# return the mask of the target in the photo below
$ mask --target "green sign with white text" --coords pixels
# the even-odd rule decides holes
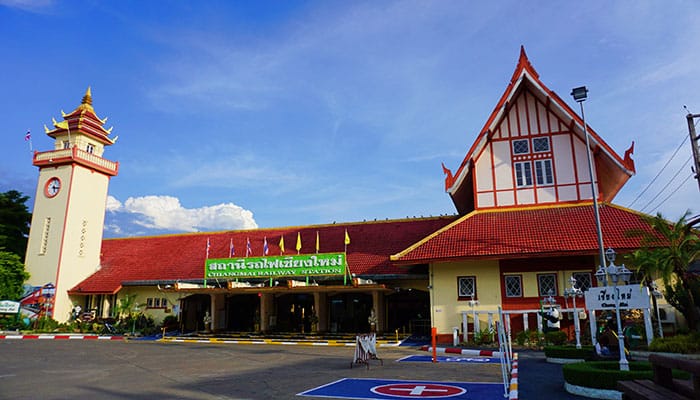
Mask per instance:
[[[330,275],[344,275],[347,266],[345,253],[324,253],[322,254],[312,254],[277,256],[236,258],[206,259],[205,264],[205,278],[248,278],[287,277]]]

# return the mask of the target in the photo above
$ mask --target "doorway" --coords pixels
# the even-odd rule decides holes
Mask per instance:
[[[276,326],[272,329],[279,332],[294,332],[309,333],[311,330],[311,317],[314,312],[314,296],[311,294],[287,294],[276,298]]]

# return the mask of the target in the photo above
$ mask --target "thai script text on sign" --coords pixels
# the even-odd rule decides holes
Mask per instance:
[[[19,312],[20,304],[21,303],[13,301],[7,300],[2,300],[4,301],[0,301],[0,314],[15,314]]]
[[[650,308],[650,304],[649,289],[645,286],[635,285],[627,285],[617,286],[617,291],[614,286],[593,287],[588,289],[585,293],[586,308],[590,310],[614,310],[617,294],[619,290],[619,303],[620,309],[641,309]]]
[[[343,275],[346,270],[346,253],[323,253],[321,254],[312,254],[281,256],[234,258],[214,259],[207,259],[205,263],[205,278],[245,278],[291,276],[336,275]]]

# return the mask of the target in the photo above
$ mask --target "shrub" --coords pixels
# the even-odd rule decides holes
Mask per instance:
[[[560,346],[545,346],[544,351],[545,356],[551,358],[579,359],[589,360],[593,358],[594,351],[594,347],[589,345],[587,346],[582,346],[581,349],[578,349],[574,346]]]
[[[568,338],[566,332],[560,331],[554,331],[550,332],[545,333],[545,341],[552,344],[556,345],[560,345],[564,344],[567,340]]]
[[[474,343],[478,345],[483,345],[490,344],[494,343],[495,339],[495,333],[492,329],[486,328],[488,329],[481,330],[480,332],[476,332],[474,336]]]
[[[618,361],[594,361],[569,364],[565,364],[562,369],[565,381],[570,384],[593,388],[612,390],[616,390],[617,382],[623,380],[649,380],[653,379],[653,372],[650,363],[646,361],[629,361],[629,371],[620,371]],[[688,379],[689,374],[675,370],[673,372],[674,377],[681,379]]]
[[[656,338],[650,343],[649,350],[657,352],[684,353],[700,353],[700,333],[692,333],[694,334],[672,336],[663,338]]]
[[[533,348],[539,348],[543,340],[543,336],[536,330],[526,330],[518,333],[515,338],[517,344],[521,346],[525,345]]]

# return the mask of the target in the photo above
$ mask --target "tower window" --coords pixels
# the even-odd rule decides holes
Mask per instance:
[[[92,144],[87,144],[86,149],[87,152],[91,154],[94,152],[94,145]]]
[[[70,147],[70,142],[66,140],[62,142],[63,144],[63,149],[69,149]]]
[[[41,244],[40,246],[39,255],[46,255],[49,240],[49,236],[51,221],[51,217],[45,217],[42,232]]]

